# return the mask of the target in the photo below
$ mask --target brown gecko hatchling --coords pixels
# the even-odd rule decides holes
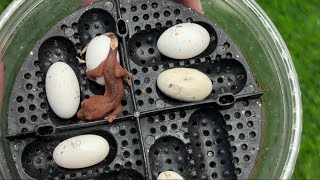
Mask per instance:
[[[82,120],[86,120],[89,121],[93,120],[106,119],[109,123],[113,122],[118,115],[122,113],[123,109],[121,105],[121,101],[124,95],[124,87],[123,83],[126,82],[130,87],[131,85],[130,77],[132,77],[131,73],[124,69],[122,67],[117,60],[118,43],[118,39],[114,33],[107,33],[104,34],[111,38],[111,48],[108,56],[97,68],[90,70],[86,72],[88,79],[94,81],[96,77],[104,76],[106,90],[104,95],[95,95],[85,100],[81,104],[81,108],[77,113],[77,117]]]

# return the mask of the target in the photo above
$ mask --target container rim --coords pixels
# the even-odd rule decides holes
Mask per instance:
[[[0,62],[2,62],[2,57],[6,47],[5,48],[4,44],[7,44],[10,36],[10,35],[14,32],[7,29],[6,28],[7,23],[9,23],[10,18],[14,17],[14,13],[24,4],[29,2],[33,2],[30,0],[13,0],[5,10],[1,13],[0,18],[0,30],[5,29],[3,34],[6,34],[6,36],[0,35]],[[18,18],[15,19],[15,21],[13,29],[17,29],[16,28],[20,23],[29,13],[35,7],[43,1],[44,0],[37,0],[37,3],[36,3],[31,7],[24,12],[20,13]]]
[[[293,111],[293,123],[291,131],[290,147],[289,152],[287,155],[285,165],[281,174],[280,179],[290,179],[293,172],[296,161],[298,156],[300,145],[302,129],[302,108],[301,93],[296,72],[294,66],[293,62],[288,49],[283,40],[280,34],[270,19],[258,4],[253,0],[241,0],[259,19],[272,38],[273,43],[277,45],[278,50],[281,54],[282,60],[286,67],[285,71],[287,72],[292,93],[290,101],[291,101],[294,107]],[[3,29],[16,10],[20,8],[27,0],[13,0],[7,8],[3,12],[0,16],[0,29]],[[5,37],[0,37],[1,43],[6,44],[9,38],[9,36]],[[3,50],[0,43],[0,62],[2,62],[2,54]],[[25,16],[21,16],[20,21],[16,22],[17,26]],[[38,4],[44,0],[38,0]],[[234,0],[225,0],[231,4],[230,1]],[[29,12],[25,12],[24,15],[25,15]]]
[[[285,164],[281,174],[280,179],[290,179],[293,172],[298,155],[300,147],[301,136],[302,132],[302,108],[301,93],[298,79],[296,71],[293,63],[292,58],[286,45],[282,37],[277,29],[271,20],[258,4],[253,0],[241,0],[259,19],[265,28],[268,32],[274,44],[276,44],[278,50],[281,54],[281,59],[285,65],[285,70],[288,76],[291,93],[291,98],[290,100],[293,106],[292,113],[293,121],[291,132],[290,144],[289,148],[289,152],[287,155]]]
[[[5,10],[1,13],[0,18],[0,29],[4,29],[3,28],[10,18],[19,7],[23,4],[24,0],[13,0]],[[2,62],[2,54],[4,50],[2,46],[4,46],[1,44],[5,44],[7,39],[5,41],[4,39],[0,45],[0,62]]]
[[[11,2],[8,7],[4,10],[0,16],[0,29],[2,29],[13,13],[23,4],[24,0],[15,0]]]

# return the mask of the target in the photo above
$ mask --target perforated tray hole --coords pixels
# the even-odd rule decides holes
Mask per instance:
[[[235,95],[242,91],[245,86],[247,82],[247,73],[243,65],[238,61],[234,59],[223,59],[221,60],[216,62],[212,64],[213,63],[202,63],[196,66],[192,65],[191,68],[195,68],[208,75],[211,80],[213,84],[213,89],[212,94],[215,98],[216,97],[221,94],[231,93]]]
[[[55,130],[55,128],[53,126],[49,125],[47,126],[43,126],[37,127],[35,131],[38,133],[36,134],[42,135],[44,136],[53,134]]]
[[[80,169],[82,170],[76,169],[67,169],[60,167],[54,163],[53,158],[53,151],[58,144],[64,140],[74,136],[75,135],[69,136],[63,136],[57,137],[54,139],[50,138],[35,140],[37,141],[32,142],[26,146],[22,153],[22,157],[21,162],[25,172],[30,176],[37,179],[44,179],[48,177],[58,177],[61,175],[66,176],[64,175],[69,174],[76,173],[83,170],[87,171],[91,170],[94,171],[105,166],[106,166],[112,162],[117,154],[116,141],[112,135],[104,131],[94,131],[89,134],[94,134],[99,135],[105,138],[108,142],[110,146],[110,150],[108,155],[105,160],[104,160],[98,164],[91,167]]]
[[[175,137],[168,136],[168,137],[159,138],[151,147],[149,153],[151,173],[152,173],[152,178],[155,180],[160,173],[166,171],[174,171],[178,173],[185,178],[187,178],[192,177],[192,173],[191,171],[192,167],[189,160],[188,161],[189,154],[185,144],[179,139]]]
[[[42,83],[41,78],[36,77],[35,73],[39,71],[35,70],[24,74],[24,78],[22,80],[23,84],[21,88],[24,90],[16,90],[14,96],[13,102],[17,108],[12,108],[10,112],[11,116],[8,118],[13,118],[17,121],[13,126],[19,127],[18,131],[23,133],[34,130],[29,128],[31,124],[37,124],[44,123],[48,120],[48,115],[46,111],[47,107],[47,103],[44,102],[44,100],[36,96],[41,91],[43,87],[41,85],[40,87],[34,86],[34,82]],[[27,90],[27,86],[32,86],[31,90]],[[10,132],[10,126],[9,129]]]
[[[79,65],[77,59],[76,61],[77,51],[73,43],[73,42],[68,39],[64,37],[56,36],[58,37],[52,37],[44,41],[40,46],[38,54],[39,62],[35,62],[35,64],[33,65],[39,66],[40,63],[40,68],[41,72],[36,72],[35,76],[45,78],[47,72],[51,65],[56,62],[64,62],[68,64],[74,71],[79,78],[80,73],[78,67]],[[29,75],[25,73],[25,77],[29,77]]]
[[[129,52],[130,59],[135,63],[141,66],[150,66],[160,64],[166,61],[163,59],[157,47],[157,41],[163,31],[164,30],[152,29],[152,30],[146,31],[142,31],[138,33],[131,37],[128,44]]]
[[[140,174],[140,173],[135,170],[131,169],[122,169],[119,171],[114,171],[107,173],[105,173],[96,177],[94,177],[94,180],[141,180],[145,178]]]
[[[108,12],[104,10],[100,9],[90,9],[81,15],[78,22],[78,30],[79,34],[80,42],[83,48],[95,37],[103,34],[107,32],[116,32],[116,24],[115,20],[112,15]]]
[[[133,122],[129,122],[131,123],[125,122],[127,123],[113,123],[111,126],[110,131],[114,134],[116,135],[117,142],[119,147],[118,152],[118,157],[117,161],[113,163],[113,167],[115,170],[124,169],[131,169],[140,170],[139,172],[143,171],[144,169],[144,163],[143,156],[141,148],[141,144],[137,127],[132,124],[136,124]]]
[[[226,106],[234,104],[236,99],[235,100],[235,96],[232,94],[223,94],[223,95],[218,97],[218,104],[222,106],[224,105]]]
[[[184,22],[192,22],[193,20],[191,16],[194,16],[189,14],[191,12],[184,12],[184,8],[180,5],[176,6],[173,2],[168,3],[166,2],[156,2],[158,1],[152,2],[136,4],[123,2],[122,12],[123,18],[130,19],[129,23],[132,28],[130,31],[134,32],[138,32],[143,29],[148,30],[148,27],[152,27],[155,23],[156,28],[166,27],[168,28],[175,24],[178,24]]]
[[[259,145],[261,123],[261,114],[256,112],[261,110],[261,101],[256,99],[251,100],[246,100],[238,102],[234,105],[234,110],[225,110],[224,115],[224,119],[227,124],[226,129],[229,135],[228,139],[231,145],[231,151],[233,154],[233,162],[235,165],[235,172],[239,179],[241,179],[250,175],[252,169],[259,150]]]
[[[127,26],[124,20],[120,19],[117,21],[117,27],[119,34],[123,35],[123,36],[127,34]]]
[[[132,114],[133,114],[134,110],[133,103],[131,98],[131,94],[129,89],[127,86],[124,90],[124,97],[122,101],[121,102],[121,106],[123,107],[123,111],[121,115],[126,116]]]
[[[223,120],[223,117],[220,112],[212,108],[203,108],[196,111],[191,115],[188,124],[188,132],[190,133],[190,137],[194,158],[196,168],[197,172],[197,176],[202,179],[236,179],[234,172],[235,168],[232,162],[232,155],[230,151],[230,144],[227,139],[229,135],[225,129],[225,124]]]

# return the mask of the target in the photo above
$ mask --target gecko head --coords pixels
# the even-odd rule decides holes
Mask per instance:
[[[113,49],[113,50],[117,48],[118,46],[118,42],[117,38],[113,39],[111,41],[111,49]]]
[[[109,32],[104,35],[107,35],[111,40],[111,47],[112,49],[116,49],[118,46],[118,39],[116,35],[112,32]]]
[[[103,35],[105,35],[111,38],[111,36],[116,35],[112,32],[108,32]]]

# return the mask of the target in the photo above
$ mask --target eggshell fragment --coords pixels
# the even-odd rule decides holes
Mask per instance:
[[[174,68],[165,71],[160,74],[157,79],[157,85],[161,91],[166,95],[172,98],[183,101],[190,102],[200,101],[206,98],[211,92],[213,87],[210,79],[203,73],[195,69],[187,68]]]
[[[207,30],[201,26],[197,24],[193,23],[181,23],[183,24],[178,24],[168,29],[162,34],[158,40],[157,45],[159,51],[164,55],[171,58],[176,59],[188,59],[196,56],[202,53],[208,46],[210,42],[210,36]]]
[[[180,175],[177,173],[173,171],[167,171],[160,173],[158,177],[157,176],[157,180],[184,180],[184,178]]]
[[[72,68],[67,64],[63,62],[57,62],[51,65],[46,75],[45,85],[47,97],[49,103],[51,108],[57,116],[64,119],[68,119],[74,116],[79,106],[80,102],[80,89],[78,80],[76,75]]]
[[[87,47],[86,56],[86,65],[88,70],[91,70],[99,66],[101,62],[103,62],[107,57],[110,51],[111,40],[108,36],[104,35],[101,35],[96,37],[91,40]],[[96,78],[96,82],[101,85],[105,85],[104,79],[102,75],[101,77]],[[117,58],[119,62],[119,53],[117,57]]]
[[[53,154],[53,158],[56,164],[64,168],[71,169],[76,169],[88,167],[92,166],[101,162],[106,158],[108,154],[110,149],[108,141],[102,137],[97,135],[93,135],[89,134],[90,135],[82,135],[70,138],[63,141],[55,148]]]

